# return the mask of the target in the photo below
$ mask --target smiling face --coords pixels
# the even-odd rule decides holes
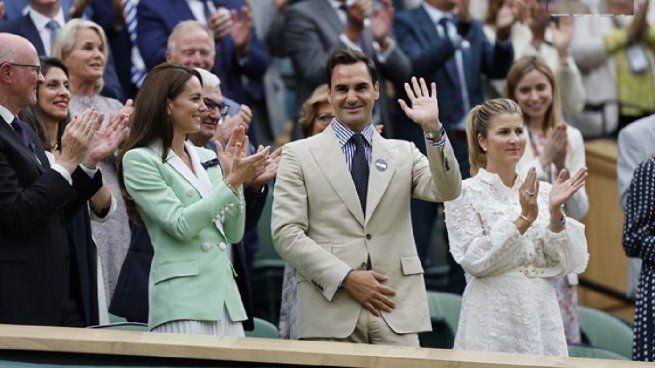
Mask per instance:
[[[553,90],[550,80],[541,72],[537,70],[532,70],[523,76],[517,84],[513,93],[515,99],[525,114],[529,117],[530,121],[543,121],[553,101]]]
[[[371,76],[364,62],[359,62],[352,64],[340,64],[335,66],[332,73],[328,100],[334,109],[337,120],[355,132],[359,132],[371,123],[372,118],[373,104],[379,97],[379,88],[378,83],[373,84]]]
[[[210,109],[208,108],[203,111],[201,115],[201,121],[199,135],[208,140],[214,137],[216,130],[221,118],[220,109],[219,107],[223,104],[224,100],[220,89],[219,87],[211,89],[205,88],[203,98],[209,100],[215,108]]]
[[[313,122],[311,134],[312,136],[320,133],[324,131],[330,123],[334,117],[334,109],[329,103],[325,102],[319,105],[317,109],[316,115]]]
[[[38,89],[38,104],[46,120],[59,121],[64,119],[68,116],[70,95],[68,78],[62,69],[55,67],[50,67],[44,78],[46,79],[40,85]]]
[[[205,30],[198,28],[192,28],[178,33],[175,37],[173,50],[167,51],[166,55],[167,61],[192,67],[196,67],[207,70],[212,70],[216,54],[210,37]]]
[[[103,76],[106,60],[104,52],[105,47],[99,34],[94,29],[88,28],[82,28],[77,31],[76,35],[75,42],[70,52],[64,61],[71,74],[82,80],[91,81],[95,81],[99,79]]]
[[[202,113],[207,109],[202,101],[202,87],[197,77],[193,76],[185,83],[183,91],[175,98],[168,101],[168,109],[170,113],[170,117],[175,134],[185,134],[199,131]]]
[[[478,144],[486,151],[487,167],[490,171],[499,172],[498,168],[506,168],[511,167],[513,170],[524,153],[526,142],[526,134],[522,116],[515,113],[504,113],[496,116],[491,119],[486,137],[478,134]]]
[[[28,106],[34,106],[37,102],[37,92],[38,84],[43,81],[43,77],[41,73],[36,71],[36,66],[41,65],[35,49],[31,47],[19,50],[15,54],[15,59],[11,62],[30,66],[12,66],[12,75],[14,83],[15,95],[19,101],[17,102],[21,109]]]

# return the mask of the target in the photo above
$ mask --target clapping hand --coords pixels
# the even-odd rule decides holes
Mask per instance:
[[[223,152],[225,155],[221,164],[223,169],[228,173],[225,180],[234,188],[251,181],[259,175],[265,170],[267,160],[269,156],[270,147],[265,147],[253,155],[247,156],[247,150],[248,140],[245,134],[243,127],[239,126],[233,131],[233,137],[229,140],[233,141],[232,148],[228,142],[228,146]]]
[[[86,167],[95,167],[99,161],[101,161],[113,154],[129,132],[129,128],[128,126],[130,114],[125,112],[111,116],[108,126],[104,130],[100,131],[96,130],[91,139],[90,147],[86,157],[83,162]]]
[[[371,30],[374,39],[384,51],[389,45],[389,34],[392,27],[394,11],[394,8],[391,0],[382,0],[381,3],[376,3],[373,7],[371,18]]]
[[[441,124],[439,120],[439,111],[437,97],[436,86],[435,82],[431,83],[431,94],[428,90],[426,82],[422,77],[418,81],[416,77],[411,77],[412,86],[410,87],[409,83],[405,83],[404,87],[411,104],[411,108],[407,105],[405,101],[401,99],[398,100],[401,108],[410,119],[421,126],[422,130],[426,132],[431,131],[437,131],[441,129]]]
[[[560,16],[557,25],[555,22],[551,22],[550,27],[551,27],[552,41],[553,46],[557,51],[560,58],[564,58],[568,57],[568,51],[569,47],[572,37],[575,18],[571,16]]]
[[[246,157],[249,141],[244,129],[242,126],[237,126],[231,133],[224,149],[220,137],[214,137],[214,142],[221,167],[225,178],[231,171],[234,158],[239,156]]]
[[[74,118],[66,127],[62,136],[61,143],[61,154],[56,162],[65,168],[71,174],[82,161],[88,153],[92,138],[102,122],[103,116],[93,108],[89,108],[80,115]]]
[[[544,151],[541,160],[542,167],[547,168],[552,162],[558,171],[564,168],[564,164],[568,148],[568,138],[566,130],[567,129],[566,124],[559,124],[547,132],[547,140],[544,145]]]
[[[0,20],[2,20],[4,19],[5,11],[5,7],[4,2],[0,1]]]
[[[238,54],[242,57],[246,56],[250,43],[252,23],[251,9],[244,5],[241,10],[241,15],[239,18],[239,13],[235,10],[231,10],[231,35],[233,42]]]
[[[585,184],[585,179],[587,175],[587,168],[585,167],[576,172],[574,176],[568,179],[568,174],[565,169],[561,170],[556,180],[552,185],[552,186],[549,198],[549,209],[551,213],[551,218],[555,217],[559,220],[561,207]]]
[[[207,21],[208,26],[213,33],[215,41],[219,41],[228,34],[230,33],[232,26],[232,18],[231,13],[228,9],[224,8],[220,8],[212,14]]]
[[[528,226],[532,224],[536,219],[538,215],[538,205],[537,201],[539,189],[539,182],[537,178],[536,170],[533,166],[528,172],[524,181],[519,188],[519,200],[521,207],[521,214],[520,218],[528,222]]]
[[[263,171],[256,177],[253,180],[249,185],[258,191],[265,185],[270,182],[275,178],[282,151],[282,147],[278,147],[274,152],[270,154],[267,160]],[[258,152],[266,148],[260,145],[258,151]]]

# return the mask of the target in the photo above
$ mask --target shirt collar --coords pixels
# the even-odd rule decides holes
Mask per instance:
[[[423,2],[422,5],[423,7],[434,24],[438,24],[440,20],[444,17],[448,17],[452,19],[454,18],[454,14],[452,12],[448,13],[442,11],[430,5],[426,2]]]
[[[481,180],[486,183],[492,186],[499,188],[504,188],[508,190],[513,190],[521,185],[523,181],[518,175],[512,187],[508,188],[502,181],[499,175],[495,173],[492,173],[483,168],[479,168],[478,172],[476,176]]]
[[[335,119],[333,119],[331,125],[339,141],[341,147],[345,146],[352,136],[356,133],[346,126]],[[368,144],[372,146],[372,138],[374,129],[372,124],[369,124],[361,133],[364,137],[368,143]]]
[[[29,10],[29,14],[36,27],[39,32],[45,29],[47,23],[51,20],[55,20],[61,28],[66,23],[61,6],[57,14],[52,18],[46,17],[46,16],[34,10],[30,6]]]
[[[15,117],[13,113],[11,113],[8,109],[1,105],[0,106],[0,116],[4,119],[6,123],[11,124],[13,120]]]

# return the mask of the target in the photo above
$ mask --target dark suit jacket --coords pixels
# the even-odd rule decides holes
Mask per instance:
[[[224,95],[233,99],[240,103],[249,104],[263,98],[262,78],[268,65],[268,55],[263,46],[256,36],[253,28],[249,51],[243,66],[239,63],[233,41],[229,35],[216,44],[216,59],[213,71],[221,80],[221,89]],[[196,20],[185,0],[140,0],[137,9],[138,26],[137,45],[146,65],[150,69],[165,61],[165,53],[167,49],[167,40],[174,27],[182,20]],[[242,0],[212,0],[217,8],[222,6],[231,9],[240,10],[243,4]],[[245,86],[242,82],[242,76],[248,77],[249,81]]]
[[[29,14],[27,14],[19,18],[9,21],[0,23],[0,32],[5,32],[15,34],[24,37],[32,43],[36,49],[39,56],[45,56],[45,49],[37,29]],[[119,81],[114,64],[112,53],[110,51],[104,75],[104,86],[101,95],[124,101],[124,96],[123,89]]]
[[[345,30],[345,26],[341,21],[337,13],[326,0],[306,0],[292,5],[287,9],[284,36],[287,52],[292,60],[296,77],[298,96],[298,107],[308,98],[316,87],[323,83],[327,83],[326,68],[326,63],[330,54],[337,49],[348,47],[340,41],[339,37]],[[369,28],[365,28],[363,36],[362,51],[373,59],[376,64],[381,89],[380,94],[381,121],[386,124],[391,122],[389,110],[392,102],[387,100],[384,80],[388,79],[399,85],[409,80],[411,73],[411,64],[402,49],[397,46],[384,63],[380,63],[375,56],[372,35]]]
[[[460,118],[453,115],[454,95],[460,91],[455,90],[456,75],[449,73],[446,67],[446,62],[454,56],[456,49],[454,45],[448,38],[440,37],[435,26],[422,5],[417,8],[396,13],[394,27],[399,44],[411,61],[414,76],[425,78],[427,82],[436,82],[438,92],[439,112],[440,118],[447,130],[452,125],[458,123]],[[467,38],[470,46],[462,52],[463,56],[464,71],[471,108],[484,100],[481,75],[497,79],[504,78],[513,61],[513,49],[511,45],[491,44],[483,33],[482,25],[478,20],[473,20]],[[405,98],[404,89],[399,89]]]
[[[71,235],[71,220],[87,201],[102,186],[102,178],[99,172],[91,179],[79,168],[72,174],[73,182],[72,186],[57,172],[49,167],[45,154],[33,132],[25,125],[24,129],[32,143],[29,149],[10,126],[0,117],[0,323],[64,326],[69,311],[78,310],[83,322],[88,324],[93,322],[91,299],[98,295],[84,297],[80,284],[87,282],[75,277],[77,264],[84,255],[76,251]]]

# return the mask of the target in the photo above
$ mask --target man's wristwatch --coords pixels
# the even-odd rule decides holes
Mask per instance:
[[[424,131],[424,136],[427,140],[436,141],[440,140],[441,139],[443,135],[442,129],[433,131]]]

